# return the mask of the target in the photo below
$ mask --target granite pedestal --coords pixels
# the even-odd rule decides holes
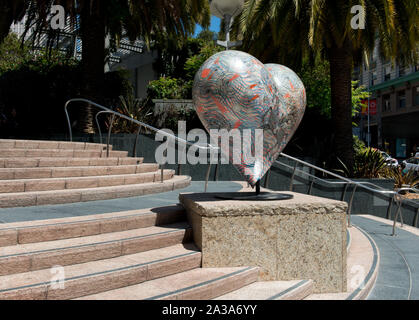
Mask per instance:
[[[215,193],[199,193],[179,194],[180,202],[186,209],[189,222],[192,226],[194,241],[202,251],[202,267],[211,267],[260,266],[260,280],[280,280],[313,279],[316,293],[346,291],[346,214],[347,206],[345,202],[290,192],[283,192],[293,194],[293,199],[278,201],[250,201],[222,200],[214,197]]]

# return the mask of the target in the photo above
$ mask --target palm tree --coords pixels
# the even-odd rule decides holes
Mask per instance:
[[[79,24],[78,31],[82,40],[82,60],[84,91],[82,96],[101,103],[104,78],[104,67],[107,57],[105,46],[105,40],[107,36],[116,47],[121,37],[126,36],[132,41],[140,37],[149,44],[151,40],[158,40],[166,37],[181,40],[193,33],[196,23],[205,26],[209,26],[209,5],[207,0],[156,0],[152,1],[140,0],[77,0],[73,1],[61,0],[20,0],[16,1],[0,0],[0,10],[3,2],[14,8],[11,3],[22,3],[27,17],[27,28],[34,25],[39,31],[48,24],[50,8],[54,4],[63,6],[67,15],[74,24]],[[83,108],[79,118],[79,129],[84,132],[93,132],[93,118],[90,106]],[[7,28],[10,28],[11,21],[16,20],[19,15],[8,10],[8,17],[13,16]],[[21,9],[12,11],[21,13]]]
[[[361,62],[364,57],[367,62],[371,57],[374,47],[378,45],[380,55],[384,58],[391,58],[395,61],[409,62],[417,61],[417,44],[419,37],[419,7],[416,0],[246,0],[242,14],[236,21],[235,28],[237,34],[243,37],[243,48],[264,61],[268,60],[296,67],[306,58],[320,57],[328,60],[330,65],[330,75],[332,114],[334,141],[334,154],[343,161],[349,169],[353,167],[351,103],[351,81],[353,64]],[[366,14],[360,20],[366,24],[364,29],[355,29],[351,27],[351,20],[354,16],[350,9],[357,4],[361,6]]]
[[[11,26],[13,22],[20,20],[23,18],[26,9],[25,0],[0,0],[0,43],[2,43],[4,39],[8,34]]]

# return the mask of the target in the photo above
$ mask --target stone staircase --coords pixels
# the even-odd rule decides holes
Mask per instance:
[[[105,145],[92,143],[47,141],[15,140],[0,140],[0,208],[20,206],[29,206],[55,204],[130,197],[154,193],[164,192],[186,187],[190,184],[190,177],[184,176],[175,176],[173,170],[164,170],[162,183],[162,174],[158,164],[144,163],[142,158],[127,157],[128,152],[112,150],[112,145],[108,157]]]
[[[313,294],[314,287],[313,280],[307,279],[284,281],[258,281],[259,270],[258,266],[246,266],[219,268],[202,268],[201,253],[193,242],[192,230],[187,221],[185,209],[179,205],[172,206],[52,219],[0,224],[0,300],[11,299],[38,299],[45,300],[70,299],[99,300],[176,299],[268,300],[334,299],[344,299],[350,294],[326,296]],[[104,146],[99,144],[39,141],[0,140],[0,206],[7,207],[62,203],[142,195],[150,193],[168,191],[189,185],[190,177],[174,176],[171,170],[165,171],[163,184],[157,164],[143,164],[141,158],[128,158],[126,152],[112,151],[110,157],[106,157]],[[361,241],[354,230],[350,232],[356,236],[348,249],[354,258],[348,262],[352,265],[360,262],[356,255],[370,250],[367,240]],[[366,269],[374,263],[364,259]]]
[[[209,299],[219,298],[230,299],[249,297],[254,299],[277,298],[303,298],[312,292],[312,281],[301,283],[294,281],[257,282],[259,268],[250,266],[227,268],[201,268],[201,254],[192,242],[191,229],[187,222],[184,210],[180,205],[165,207],[127,211],[88,216],[13,223],[0,225],[0,299]]]

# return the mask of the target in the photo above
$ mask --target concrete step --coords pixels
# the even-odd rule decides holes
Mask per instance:
[[[0,180],[0,194],[3,193],[31,192],[38,191],[61,190],[91,188],[136,184],[161,181],[161,170],[156,171],[134,174],[113,175],[78,177],[48,178],[28,179]],[[174,170],[163,170],[163,180],[171,179],[174,175]]]
[[[201,254],[193,244],[178,245],[97,261],[78,264],[4,276],[0,276],[0,299],[16,299],[20,300],[33,299],[71,299],[138,284],[144,282],[200,267],[201,261]]]
[[[5,246],[58,240],[90,236],[123,231],[175,223],[186,220],[186,216],[184,208],[179,205],[172,205],[172,206],[116,212],[86,216],[20,222],[4,224],[0,224],[0,247]]]
[[[105,187],[60,190],[5,193],[0,194],[0,208],[13,207],[18,207],[42,205],[70,203],[120,198],[139,196],[149,194],[172,191],[176,189],[184,188],[190,185],[191,178],[188,176],[174,176],[173,178],[160,182],[155,182]]]
[[[313,293],[314,286],[312,280],[294,280],[290,281],[265,281],[255,282],[239,289],[218,297],[214,300],[301,300]]]
[[[373,239],[368,234],[357,227],[353,226],[348,229],[350,233],[350,244],[347,257],[347,289],[345,292],[337,293],[331,293],[311,294],[304,298],[306,300],[363,300],[367,298],[373,287],[377,278],[380,261],[380,257],[378,248]]]
[[[50,268],[57,265],[64,266],[99,260],[107,259],[146,251],[189,242],[191,239],[191,227],[185,222],[180,222],[174,224],[141,228],[129,230],[68,239],[33,243],[29,244],[22,244],[0,248],[0,275],[6,275],[26,272]]]
[[[139,164],[143,162],[143,158],[121,157],[122,158],[115,157],[103,158],[99,157],[87,158],[79,158],[75,157],[71,158],[42,157],[24,158],[2,158],[0,152],[0,168],[34,168],[57,167],[69,167],[92,166],[111,166],[130,165],[134,165]]]
[[[34,158],[38,157],[73,158],[90,158],[107,157],[107,150],[89,150],[55,149],[20,149],[14,148],[12,149],[0,149],[0,158],[12,158],[19,157]],[[128,151],[113,151],[113,150],[109,152],[109,157],[128,157]]]
[[[255,267],[233,267],[229,268],[199,268],[165,277],[145,282],[140,284],[86,296],[78,299],[83,300],[161,300],[203,300],[212,299],[257,281],[259,268]]]
[[[40,167],[28,168],[0,168],[0,180],[25,179],[54,178],[71,177],[101,176],[108,175],[133,174],[157,171],[160,165],[151,163],[142,163],[142,164],[111,166],[90,166],[68,167],[46,167],[38,168]]]
[[[0,139],[0,149],[10,149],[14,148],[19,149],[61,149],[84,150],[106,150],[106,144],[93,143],[81,142],[57,141],[43,140],[28,140],[6,139]],[[112,150],[112,144],[108,147]]]

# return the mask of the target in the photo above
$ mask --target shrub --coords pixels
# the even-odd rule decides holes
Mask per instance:
[[[377,150],[372,148],[365,148],[355,154],[354,159],[354,176],[357,178],[379,178],[384,176],[385,169],[387,168],[387,164],[384,158],[381,153]]]
[[[43,133],[60,133],[67,132],[67,123],[63,108],[66,101],[72,98],[80,97],[82,73],[79,61],[72,59],[67,59],[64,55],[53,51],[50,55],[45,52],[32,54],[15,65],[9,67],[4,73],[0,74],[0,109],[7,119],[7,123],[0,134],[2,137],[25,136]],[[126,75],[118,71],[105,74],[105,84],[104,91],[107,95],[103,98],[107,105],[113,105],[121,94],[125,95],[128,89]],[[75,108],[71,113],[75,120],[79,109]]]
[[[132,91],[126,96],[120,96],[120,106],[116,107],[114,110],[129,117],[141,122],[147,123],[149,117],[152,113],[147,111],[148,105],[146,100],[142,100],[134,98]],[[113,123],[112,130],[113,133],[136,133],[139,128],[138,124],[116,116]],[[105,122],[106,129],[108,130],[110,125],[111,120],[111,116],[109,116]],[[148,130],[141,126],[141,132],[148,132]]]
[[[168,77],[161,77],[157,80],[154,80],[149,82],[147,89],[147,97],[150,99],[180,99],[184,98],[184,90],[182,81],[174,78]]]
[[[403,184],[404,185],[408,185],[412,188],[419,186],[419,175],[416,171],[412,169],[406,172],[403,172],[402,168],[398,167],[387,167],[384,173],[386,177],[394,180],[394,188],[401,188]]]

